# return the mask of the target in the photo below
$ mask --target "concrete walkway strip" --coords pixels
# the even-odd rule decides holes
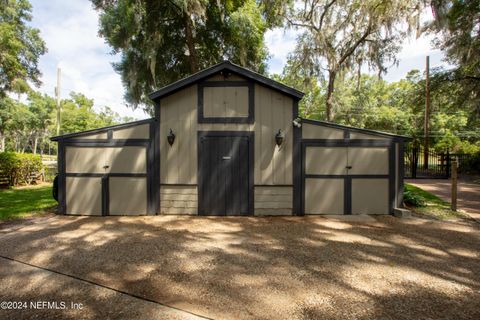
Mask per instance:
[[[9,287],[28,284],[28,292],[26,297],[26,288],[18,287],[16,291],[19,295],[14,297],[4,295],[0,293],[0,302],[27,302],[29,307],[20,309],[5,309],[2,304],[0,315],[6,313],[12,316],[20,316],[24,318],[37,318],[44,310],[35,310],[30,306],[30,302],[36,303],[45,301],[57,302],[70,300],[74,303],[81,300],[82,310],[76,310],[70,307],[70,302],[66,303],[66,309],[57,310],[67,316],[78,315],[86,319],[91,317],[96,318],[99,314],[104,312],[116,317],[120,315],[129,319],[143,319],[147,313],[149,319],[180,319],[191,320],[210,319],[181,309],[169,306],[157,301],[126,292],[71,275],[25,262],[6,256],[0,255],[0,279],[1,277],[0,290],[4,286]],[[64,288],[59,291],[49,288],[53,283],[55,288]],[[106,296],[111,303],[102,305]],[[32,284],[37,288],[31,288]],[[100,300],[95,299],[102,296]],[[84,295],[88,293],[88,298]],[[106,309],[101,311],[98,309]]]

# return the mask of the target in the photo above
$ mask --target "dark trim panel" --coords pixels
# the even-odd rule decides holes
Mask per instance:
[[[403,142],[398,142],[399,150],[396,160],[397,158],[399,168],[397,180],[398,185],[397,188],[397,207],[403,208],[404,207],[403,203],[404,193],[404,173],[405,175],[404,168],[405,170],[404,165],[405,147]]]
[[[198,123],[253,123],[255,118],[254,116],[255,104],[254,100],[255,94],[254,83],[250,81],[206,81],[198,83],[197,88],[197,113]],[[204,87],[248,87],[248,117],[204,117]]]
[[[133,146],[144,146],[148,147],[151,141],[150,139],[128,139],[106,140],[83,140],[78,139],[74,140],[67,140],[63,141],[65,146],[84,147],[112,147]]]
[[[249,157],[248,161],[249,167],[248,179],[249,191],[249,201],[248,199],[249,216],[254,216],[254,142],[254,131],[197,131],[197,166],[198,174],[197,172],[198,192],[198,200],[197,209],[198,215],[201,215],[201,206],[200,202],[201,196],[201,192],[203,192],[202,183],[204,179],[204,173],[201,169],[200,160],[201,162],[200,151],[200,142],[203,137],[207,137],[211,136],[216,137],[247,137],[249,140]]]
[[[79,132],[67,134],[50,138],[51,141],[57,141],[64,140],[72,138],[77,137],[99,133],[107,132],[107,136],[108,135],[108,131],[113,129],[114,130],[126,128],[140,125],[150,123],[155,120],[152,118],[148,118],[150,119],[146,119],[127,123],[116,125],[105,127],[95,129]],[[93,139],[86,139],[89,140],[95,140]]]
[[[162,97],[176,92],[187,86],[195,83],[215,74],[219,73],[224,70],[227,70],[234,74],[241,76],[259,83],[295,98],[300,99],[304,96],[304,93],[275,81],[257,73],[232,63],[228,61],[224,61],[211,67],[194,74],[164,87],[150,94],[149,93],[149,98],[155,101]]]
[[[102,206],[102,216],[106,216],[109,215],[109,201],[110,203],[109,194],[109,176],[107,175],[103,175],[101,179]]]
[[[152,124],[154,127],[153,145],[154,151],[154,159],[153,168],[154,166],[153,175],[153,188],[152,192],[153,192],[152,200],[154,203],[153,208],[156,215],[160,213],[160,152],[160,100],[155,105],[155,120]]]
[[[337,139],[302,139],[303,144],[307,146],[311,146],[334,147],[389,147],[392,143],[392,141],[373,140],[353,139],[345,139],[341,140]]]
[[[106,176],[113,177],[148,177],[148,173],[65,173],[66,178],[67,177],[102,177]]]
[[[378,174],[341,174],[337,175],[321,174],[305,174],[305,178],[326,178],[330,179],[335,178],[345,178],[347,177],[361,179],[388,179],[390,176],[387,174],[382,175]]]
[[[293,151],[292,160],[293,168],[292,172],[293,176],[293,198],[292,215],[303,215],[302,204],[302,196],[303,192],[302,185],[302,170],[303,166],[302,155],[302,129],[292,124],[293,128]],[[298,104],[298,100],[294,98],[292,109],[292,120],[298,118],[299,113]]]
[[[351,215],[352,213],[352,177],[350,176],[345,176],[344,181],[344,214],[347,215]]]
[[[58,195],[59,201],[58,212],[61,214],[66,214],[66,190],[65,161],[65,150],[64,143],[60,141],[58,144],[58,156],[57,160],[58,176]]]
[[[389,213],[393,215],[393,209],[395,206],[395,183],[396,181],[395,176],[396,176],[395,172],[395,168],[396,160],[395,162],[396,155],[395,144],[392,144],[389,148],[389,177],[390,175],[389,182]]]
[[[254,184],[254,187],[293,187],[293,185],[291,184]]]

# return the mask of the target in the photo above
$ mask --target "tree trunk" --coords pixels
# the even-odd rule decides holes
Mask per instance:
[[[196,73],[198,70],[198,60],[197,53],[195,47],[195,42],[193,34],[193,27],[190,18],[187,13],[184,13],[185,29],[186,40],[189,53],[190,67],[192,73]]]
[[[33,154],[36,154],[37,152],[38,141],[38,137],[39,136],[35,135],[33,149]]]
[[[5,152],[5,136],[2,132],[2,134],[0,134],[0,152]]]
[[[329,74],[327,91],[326,108],[326,119],[327,121],[331,121],[333,117],[333,100],[334,84],[336,76],[336,71],[329,70]]]

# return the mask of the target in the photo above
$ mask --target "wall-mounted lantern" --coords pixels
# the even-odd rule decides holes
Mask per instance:
[[[175,135],[172,130],[171,127],[169,133],[167,136],[167,140],[170,146],[172,146],[175,140]]]
[[[278,147],[279,146],[283,143],[284,139],[284,135],[281,131],[281,130],[280,128],[278,132],[275,136],[275,140]]]

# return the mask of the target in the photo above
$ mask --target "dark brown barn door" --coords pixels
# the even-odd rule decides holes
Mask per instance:
[[[241,136],[205,136],[200,138],[199,153],[199,214],[204,215],[249,215],[249,138]]]

